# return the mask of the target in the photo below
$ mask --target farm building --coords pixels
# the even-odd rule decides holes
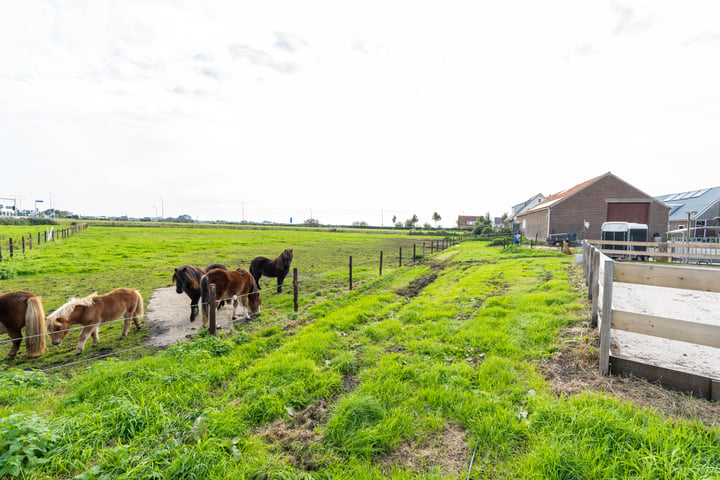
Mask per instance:
[[[527,200],[512,207],[512,211],[508,221],[512,223],[516,223],[517,216],[521,213],[533,207],[544,200],[545,196],[541,193],[538,194],[528,199]]]
[[[457,220],[457,224],[458,228],[474,228],[475,224],[482,216],[466,216],[460,215]]]
[[[566,233],[579,239],[599,239],[603,221],[623,221],[647,224],[650,232],[664,235],[667,230],[669,207],[609,172],[547,197],[533,207],[522,212],[516,217],[523,235],[531,239],[546,240],[548,235]]]
[[[720,234],[718,226],[720,226],[720,187],[712,187],[688,192],[684,192],[659,196],[655,198],[670,207],[669,216],[669,231],[682,230],[687,228],[689,219],[692,237],[700,239],[717,238]]]

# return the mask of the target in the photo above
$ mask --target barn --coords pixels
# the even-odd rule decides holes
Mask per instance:
[[[545,240],[549,234],[569,233],[579,239],[599,239],[602,223],[608,221],[623,221],[647,224],[651,234],[658,233],[664,238],[668,225],[668,206],[609,172],[588,180],[558,193],[551,195],[535,206],[520,213],[517,218],[522,234],[530,239]]]

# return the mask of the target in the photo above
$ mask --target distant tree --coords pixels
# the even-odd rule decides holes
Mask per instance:
[[[425,224],[424,222],[423,228],[424,228],[428,229],[432,227],[431,226],[430,224],[426,222]]]
[[[318,227],[319,225],[319,220],[311,218],[306,220],[305,219],[304,224],[305,226],[314,227]]]
[[[437,229],[437,222],[441,220],[441,216],[436,212],[434,212],[432,216],[432,220],[435,222],[435,226]]]
[[[185,214],[178,216],[176,220],[179,222],[186,222],[190,223],[193,222],[192,216]]]
[[[395,224],[397,223],[397,219],[396,215],[393,215],[392,219],[392,223]]]
[[[352,224],[352,226],[357,227],[366,227],[368,226],[367,222],[363,221],[354,221]]]
[[[412,218],[406,220],[405,223],[405,227],[412,228],[415,226],[415,225],[419,220],[416,214],[414,214]]]

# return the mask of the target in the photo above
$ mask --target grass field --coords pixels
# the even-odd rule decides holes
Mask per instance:
[[[417,265],[387,270],[378,278],[377,257],[413,240],[379,234],[153,229],[91,228],[81,234],[21,259],[0,282],[0,291],[28,288],[42,294],[51,310],[69,296],[105,290],[125,282],[148,295],[153,288],[168,285],[173,266],[185,263],[247,265],[254,255],[270,256],[292,246],[304,283],[300,312],[282,304],[283,295],[268,295],[269,307],[256,320],[218,337],[201,335],[194,340],[132,360],[108,359],[71,370],[42,371],[7,368],[0,376],[0,477],[104,479],[117,478],[378,479],[525,478],[548,479],[707,479],[720,477],[720,430],[691,419],[675,418],[600,394],[554,395],[537,365],[557,353],[559,332],[586,321],[587,309],[568,256],[539,249],[490,247],[481,242],[466,242],[436,254]],[[358,267],[356,289],[347,292],[347,255]],[[6,365],[29,366],[25,360]],[[43,368],[42,358],[32,365]]]

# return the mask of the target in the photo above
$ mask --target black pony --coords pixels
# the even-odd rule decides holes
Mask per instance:
[[[279,256],[272,260],[268,258],[260,256],[253,259],[250,265],[250,272],[253,276],[260,290],[260,279],[262,275],[269,277],[277,277],[277,292],[281,294],[281,286],[290,269],[290,265],[293,259],[293,249],[285,249]]]
[[[201,296],[201,278],[209,270],[218,268],[224,270],[228,270],[224,265],[214,264],[204,270],[200,268],[188,265],[177,268],[175,268],[172,281],[176,283],[176,292],[181,295],[184,291],[190,297],[191,301],[191,310],[190,321],[193,322],[198,312],[198,302]],[[223,306],[225,302],[221,302],[218,308]]]

